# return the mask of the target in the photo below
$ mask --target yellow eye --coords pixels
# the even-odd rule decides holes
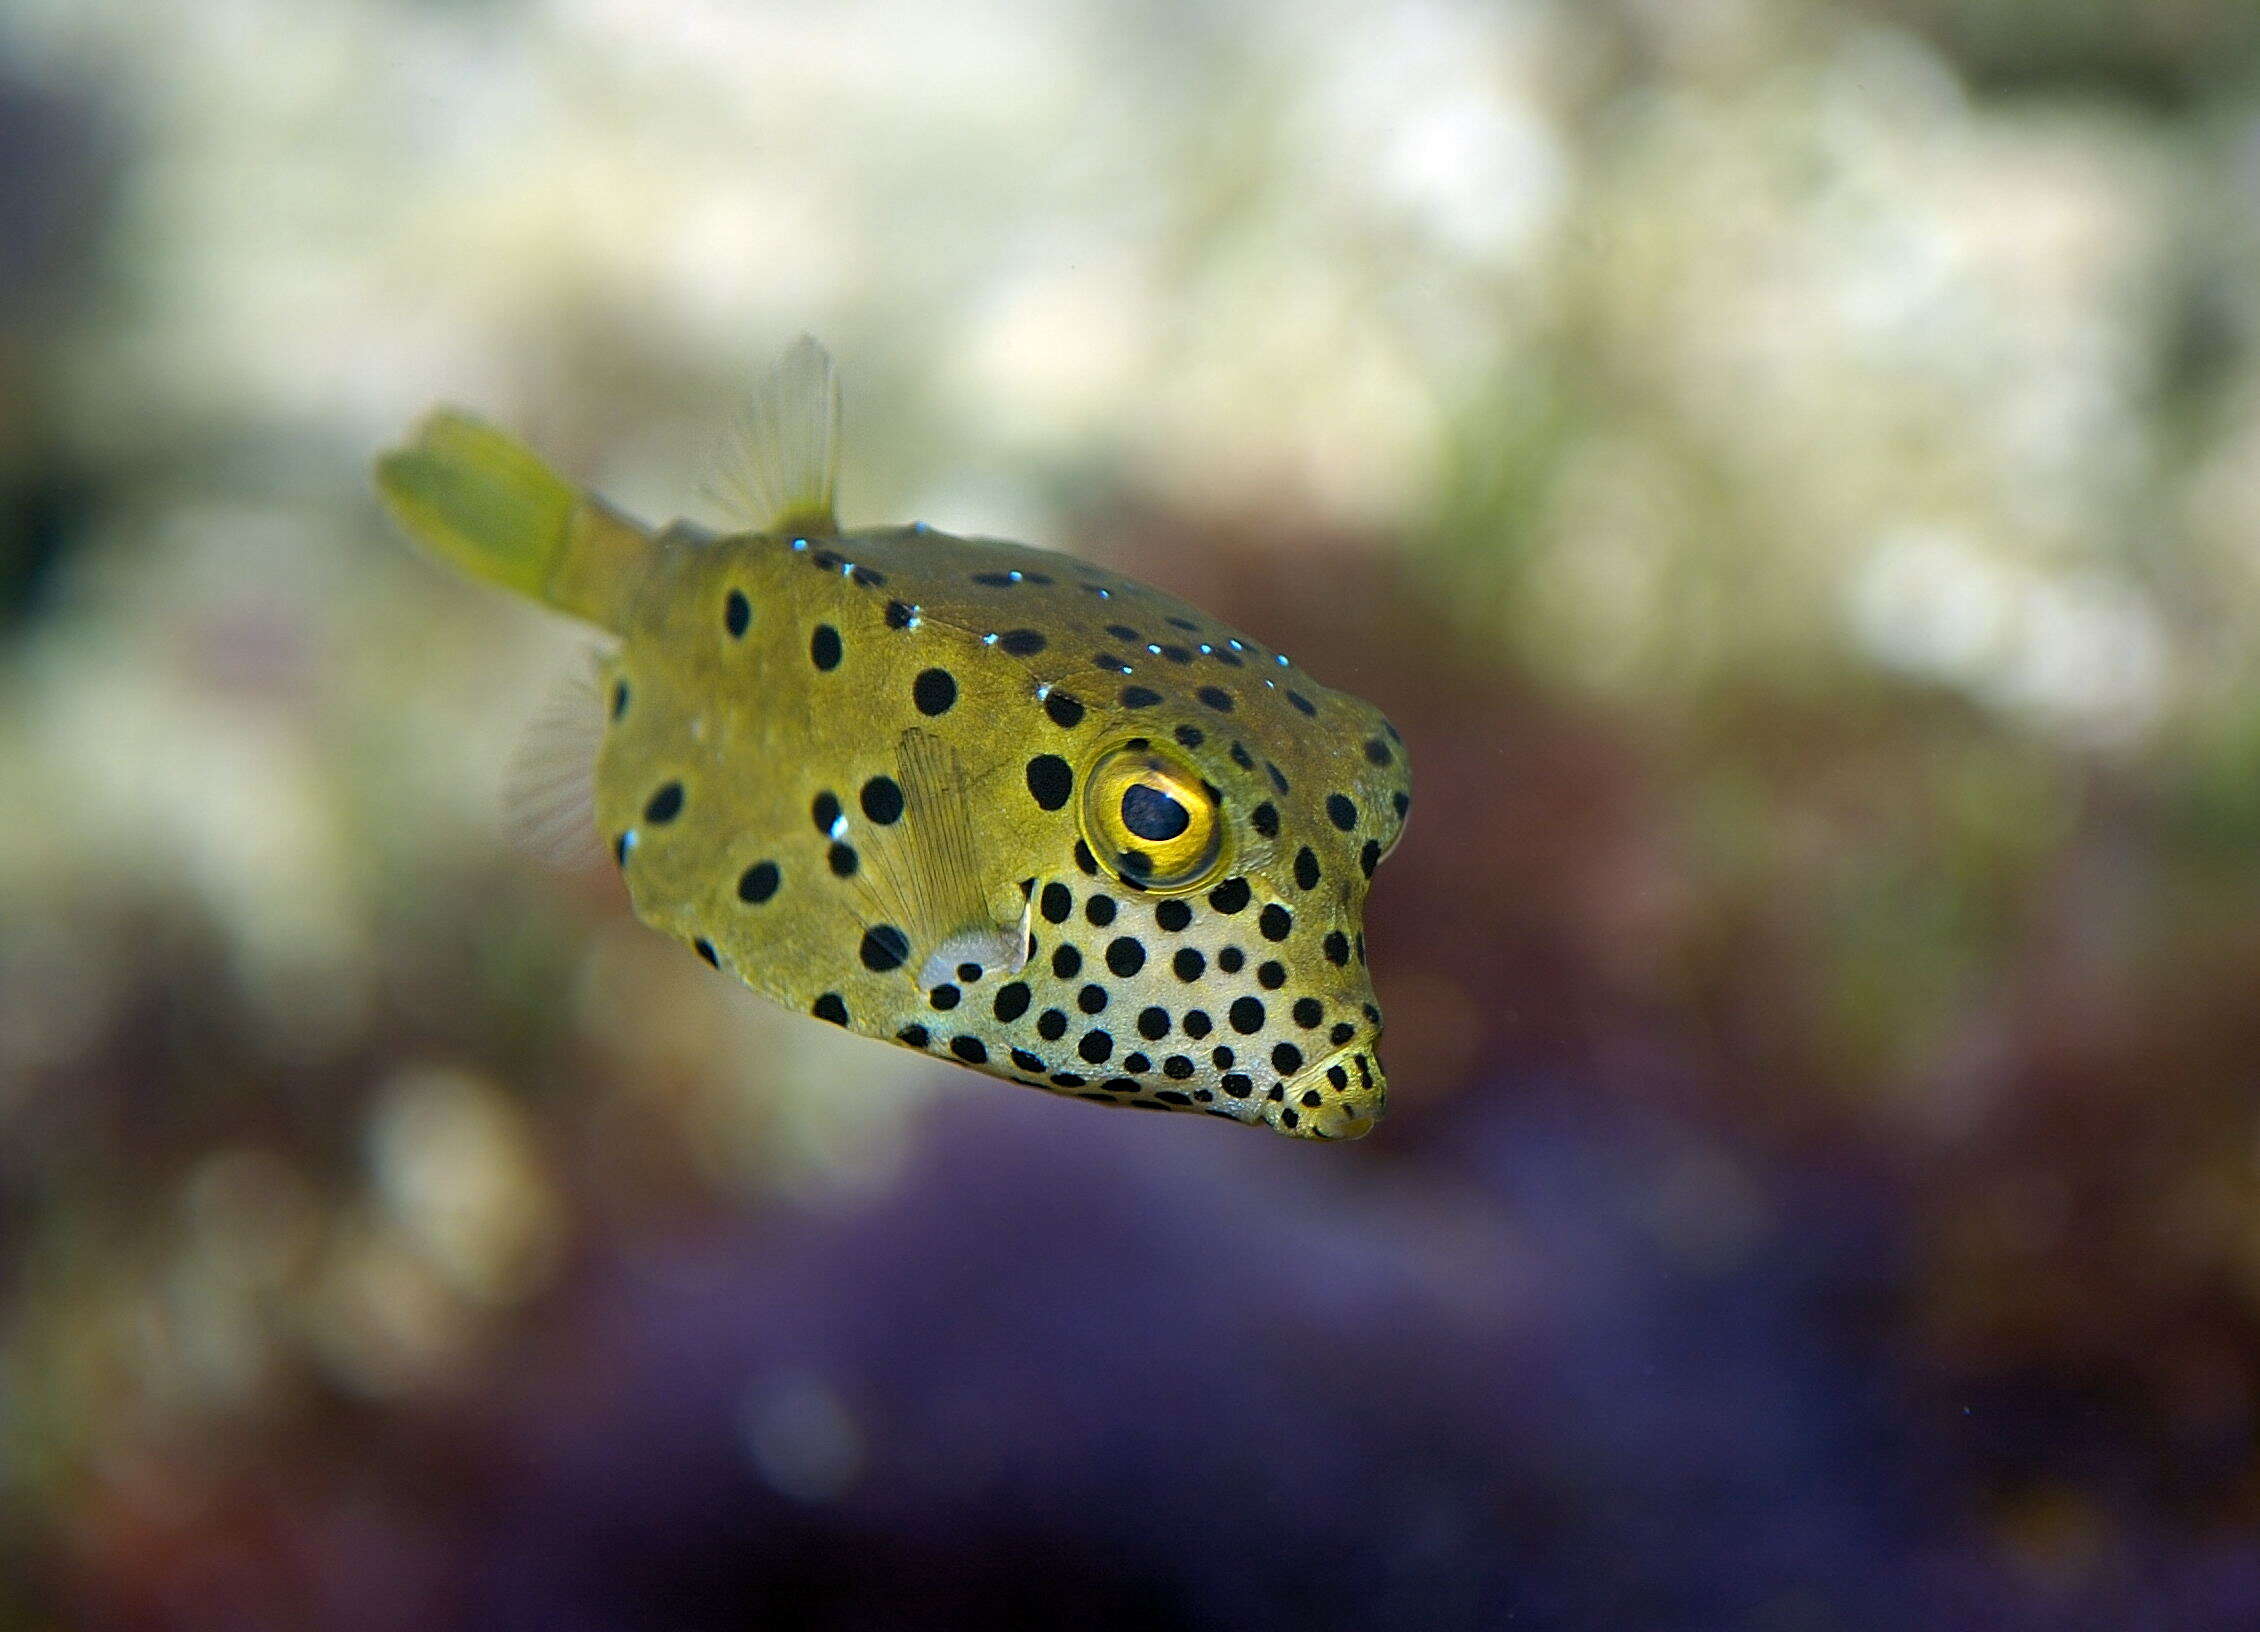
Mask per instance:
[[[1141,738],[1104,752],[1084,778],[1079,820],[1085,841],[1102,867],[1126,884],[1157,894],[1185,893],[1203,886],[1220,870],[1222,830],[1214,794],[1191,769],[1173,755]]]

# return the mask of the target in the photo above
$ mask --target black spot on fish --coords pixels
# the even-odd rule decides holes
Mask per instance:
[[[960,1003],[962,994],[956,986],[948,983],[943,983],[935,986],[928,995],[928,1000],[931,1007],[938,1011],[948,1011],[953,1009]]]
[[[1072,728],[1081,723],[1085,712],[1083,704],[1066,692],[1054,690],[1044,700],[1045,711],[1053,723],[1063,728]]]
[[[1112,923],[1117,915],[1117,905],[1113,898],[1104,894],[1093,894],[1086,903],[1085,916],[1093,926],[1104,927]]]
[[[1079,950],[1071,944],[1063,944],[1054,950],[1051,965],[1055,977],[1062,980],[1072,979],[1080,974],[1083,960]]]
[[[908,628],[915,613],[911,605],[898,599],[890,599],[885,610],[885,620],[889,628],[898,630]]]
[[[1220,951],[1217,957],[1217,966],[1225,973],[1237,973],[1244,965],[1245,957],[1237,946],[1227,946]]]
[[[1143,638],[1139,631],[1127,625],[1117,623],[1106,626],[1106,632],[1119,639],[1136,644],[1143,644]]]
[[[1063,1036],[1068,1024],[1067,1017],[1063,1011],[1054,1008],[1043,1011],[1036,1023],[1036,1030],[1040,1036],[1049,1041],[1057,1041]]]
[[[908,939],[902,930],[892,924],[879,924],[865,931],[858,954],[865,967],[875,972],[884,972],[900,967],[908,955]]]
[[[817,670],[828,672],[837,668],[842,660],[843,649],[839,631],[831,624],[818,624],[812,634],[810,644],[811,661]]]
[[[1203,953],[1193,947],[1183,947],[1175,954],[1172,961],[1172,968],[1178,979],[1188,984],[1200,979],[1206,968],[1206,959]]]
[[[1158,926],[1165,931],[1176,933],[1188,928],[1192,918],[1192,910],[1189,904],[1180,899],[1172,898],[1161,902],[1155,909],[1155,919]]]
[[[961,1035],[952,1039],[951,1050],[959,1059],[972,1064],[983,1064],[987,1062],[988,1056],[986,1047],[980,1039],[969,1035]]]
[[[1323,942],[1322,949],[1328,961],[1338,966],[1346,966],[1349,960],[1350,950],[1347,938],[1340,930],[1328,932]]]
[[[1084,1014],[1096,1014],[1104,1011],[1109,1001],[1109,994],[1105,988],[1093,983],[1082,986],[1077,996],[1077,1006]]]
[[[1300,693],[1291,689],[1285,692],[1289,702],[1300,712],[1307,716],[1315,716],[1317,709],[1311,701]]]
[[[1056,811],[1062,808],[1071,796],[1074,778],[1068,762],[1060,756],[1046,753],[1028,760],[1025,770],[1026,785],[1034,801],[1045,811]]]
[[[1071,893],[1064,884],[1054,881],[1046,884],[1041,894],[1039,910],[1046,921],[1055,924],[1064,922],[1072,910],[1073,899]]]
[[[1294,878],[1298,887],[1306,892],[1315,888],[1321,880],[1320,868],[1315,855],[1308,846],[1303,846],[1298,851],[1294,864]]]
[[[611,706],[611,717],[615,720],[623,718],[629,706],[630,696],[630,689],[627,682],[623,679],[615,681],[612,693]]]
[[[1151,707],[1159,704],[1162,700],[1160,694],[1142,686],[1134,685],[1123,688],[1119,697],[1124,707],[1134,709]]]
[[[666,824],[678,818],[684,803],[684,791],[680,781],[670,781],[654,792],[647,801],[644,811],[646,820],[656,824]]]
[[[1031,1000],[1030,988],[1023,982],[1013,981],[998,990],[992,1005],[995,1018],[1004,1023],[1018,1020],[1029,1008]]]
[[[912,691],[914,703],[923,715],[937,716],[949,711],[957,701],[958,687],[954,678],[946,669],[930,668],[920,672],[914,679]]]
[[[1205,734],[1199,727],[1187,724],[1176,727],[1173,735],[1179,744],[1188,748],[1199,748],[1205,741]]]
[[[1284,965],[1276,960],[1268,960],[1259,966],[1257,976],[1259,985],[1266,990],[1275,991],[1284,985],[1286,978]]]
[[[780,882],[779,868],[773,861],[762,861],[748,867],[742,872],[737,885],[737,893],[740,900],[748,904],[761,904],[772,898],[777,892]]]
[[[1251,824],[1259,835],[1268,838],[1276,837],[1279,830],[1279,814],[1275,805],[1266,800],[1255,807],[1250,816]]]
[[[1128,978],[1137,974],[1144,966],[1147,954],[1143,943],[1133,936],[1122,936],[1109,943],[1105,956],[1109,969],[1119,977]]]
[[[930,1034],[925,1026],[915,1024],[903,1027],[897,1034],[897,1040],[909,1046],[922,1049],[928,1046],[930,1039]]]
[[[829,992],[820,996],[813,1005],[811,1012],[816,1017],[844,1027],[850,1023],[849,1013],[843,999],[839,994]]]
[[[1365,756],[1370,763],[1376,766],[1387,766],[1393,762],[1393,754],[1387,743],[1379,737],[1368,739],[1364,745]]]
[[[1217,911],[1229,915],[1238,913],[1247,907],[1251,898],[1251,891],[1246,879],[1237,877],[1228,880],[1208,893],[1209,904]]]
[[[1276,943],[1287,939],[1292,930],[1293,921],[1292,914],[1284,907],[1276,902],[1265,906],[1259,916],[1259,932],[1265,939]]]
[[[1229,1008],[1228,1019],[1236,1031],[1244,1035],[1249,1035],[1261,1031],[1265,1021],[1265,1009],[1263,1003],[1253,995],[1237,998]]]
[[[1243,770],[1253,772],[1255,768],[1254,761],[1242,743],[1236,740],[1231,745],[1229,752],[1233,762]]]
[[[1307,1030],[1316,1028],[1323,1020],[1323,1003],[1314,997],[1304,997],[1295,1002],[1291,1012],[1297,1025]]]
[[[1199,701],[1211,709],[1220,712],[1231,712],[1235,706],[1230,694],[1220,688],[1205,686],[1197,689],[1196,696]]]
[[[1030,1052],[1016,1048],[1011,1050],[1011,1060],[1018,1069],[1033,1075],[1043,1075],[1048,1069],[1048,1063],[1038,1056]]]
[[[1360,866],[1363,873],[1368,879],[1372,876],[1378,864],[1381,852],[1378,840],[1368,839],[1360,851]]]
[[[843,842],[835,842],[830,846],[827,856],[828,865],[834,875],[843,879],[853,876],[857,871],[860,863],[859,856],[854,847]]]
[[[694,951],[712,967],[719,968],[719,958],[711,942],[702,937],[693,941]]]
[[[1038,630],[1021,628],[1008,631],[1000,636],[997,643],[999,648],[1011,655],[1025,657],[1042,652],[1048,644],[1046,637]]]
[[[859,802],[866,817],[877,825],[892,825],[900,819],[904,810],[904,796],[900,785],[892,778],[882,774],[868,779],[861,790]]]
[[[832,835],[843,813],[837,796],[828,789],[817,794],[811,803],[811,816],[818,832],[828,837]]]
[[[1139,1035],[1149,1041],[1157,1041],[1167,1035],[1171,1028],[1171,1018],[1167,1011],[1157,1006],[1142,1009],[1136,1022]]]
[[[750,620],[750,604],[743,592],[734,588],[728,592],[725,603],[725,627],[732,639],[742,638],[748,628]]]
[[[1130,664],[1122,658],[1111,653],[1102,652],[1094,654],[1093,665],[1101,671],[1128,674],[1133,672]]]
[[[1348,832],[1356,828],[1357,812],[1354,802],[1343,794],[1338,792],[1329,794],[1326,805],[1329,818],[1340,831]]]
[[[1272,1051],[1271,1058],[1274,1069],[1283,1076],[1291,1076],[1300,1069],[1303,1063],[1302,1051],[1295,1045],[1287,1042],[1279,1042]]]
[[[1110,1058],[1113,1048],[1113,1037],[1106,1030],[1094,1029],[1085,1033],[1078,1045],[1077,1052],[1084,1061],[1091,1064],[1102,1064]]]

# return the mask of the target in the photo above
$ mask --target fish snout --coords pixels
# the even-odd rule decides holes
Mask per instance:
[[[1283,1090],[1263,1103],[1264,1120],[1275,1130],[1293,1137],[1320,1139],[1355,1139],[1371,1131],[1384,1114],[1388,1084],[1377,1053],[1377,1035],[1356,1040],[1305,1068],[1283,1086]]]

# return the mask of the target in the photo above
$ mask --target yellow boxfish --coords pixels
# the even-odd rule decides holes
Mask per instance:
[[[614,853],[638,917],[756,990],[815,1018],[1014,1081],[1104,1103],[1204,1112],[1311,1138],[1357,1137],[1375,1125],[1386,1094],[1361,919],[1371,875],[1399,837],[1410,803],[1409,765],[1400,734],[1369,704],[1317,684],[1283,656],[1160,591],[1061,553],[913,525],[843,532],[833,513],[839,394],[829,357],[806,336],[787,351],[756,396],[728,481],[750,530],[722,535],[686,521],[651,530],[569,484],[516,442],[466,414],[440,409],[378,467],[379,493],[406,531],[454,565],[609,631],[587,720],[587,822]]]

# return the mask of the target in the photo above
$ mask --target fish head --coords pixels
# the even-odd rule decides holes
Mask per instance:
[[[1302,1138],[1358,1137],[1379,1120],[1387,1088],[1379,1057],[1382,1023],[1365,958],[1363,911],[1374,870],[1398,840],[1410,805],[1409,765],[1400,736],[1371,706],[1303,681],[1292,709],[1241,706],[1224,722],[1211,709],[1158,706],[1112,717],[1086,744],[1072,774],[1058,865],[1030,889],[1030,928],[1041,944],[1021,978],[1032,982],[1057,1044],[1079,1052],[1067,1087],[1233,1117]],[[1115,1068],[1139,1071],[1137,1081],[1106,1074]]]

